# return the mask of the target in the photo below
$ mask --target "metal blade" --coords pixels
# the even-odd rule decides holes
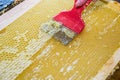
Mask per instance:
[[[53,20],[50,21],[41,25],[41,30],[47,33],[51,36],[52,36],[57,40],[61,42],[62,44],[66,45],[71,42],[76,35],[76,33],[75,32],[71,30],[59,23]]]

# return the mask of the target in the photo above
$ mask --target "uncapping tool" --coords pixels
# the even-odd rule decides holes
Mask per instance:
[[[82,11],[93,1],[91,0],[87,0],[85,4],[83,6],[77,7],[76,8],[76,4],[75,4],[77,0],[75,0],[74,3],[74,8],[73,6],[72,10],[68,11],[65,11],[60,13],[54,17],[53,18],[53,19],[47,22],[42,24],[40,28],[41,28],[41,30],[47,33],[52,36],[59,41],[65,45],[66,45],[72,41],[74,37],[78,34],[80,34],[80,32],[84,29],[85,25],[85,24],[82,18],[81,19]]]

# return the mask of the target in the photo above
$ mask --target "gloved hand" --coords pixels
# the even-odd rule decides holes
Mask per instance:
[[[0,10],[4,9],[6,7],[12,3],[13,2],[15,1],[13,0],[0,0]]]
[[[76,7],[79,7],[83,5],[87,0],[77,0],[76,5]],[[97,0],[92,0],[95,1]]]

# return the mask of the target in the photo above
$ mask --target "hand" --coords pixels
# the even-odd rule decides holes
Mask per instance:
[[[79,7],[83,5],[87,0],[77,0],[76,5],[76,7]],[[92,0],[95,1],[97,0]]]

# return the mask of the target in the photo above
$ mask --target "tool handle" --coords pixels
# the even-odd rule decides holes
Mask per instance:
[[[84,9],[93,1],[91,0],[87,0],[86,3],[85,3],[81,6],[80,7],[76,7],[76,4],[77,0],[74,0],[74,6],[71,11],[77,12],[77,14],[81,14]]]

